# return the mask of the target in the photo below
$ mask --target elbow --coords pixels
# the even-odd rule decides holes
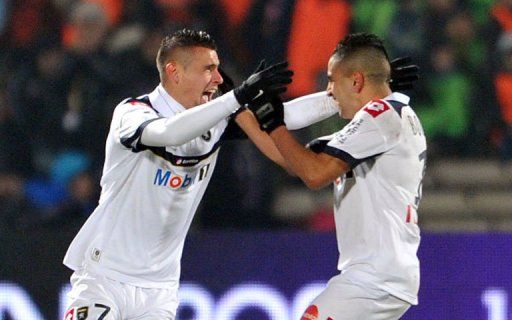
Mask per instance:
[[[323,180],[314,177],[308,176],[310,177],[303,177],[302,179],[305,185],[311,190],[317,190],[321,189],[327,185],[328,183],[327,181],[327,183]]]

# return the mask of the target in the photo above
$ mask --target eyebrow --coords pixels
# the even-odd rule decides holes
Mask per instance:
[[[212,64],[206,65],[205,68],[211,70],[216,68],[220,65],[213,63]]]

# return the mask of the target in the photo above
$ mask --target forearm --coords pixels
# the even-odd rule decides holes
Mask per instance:
[[[199,136],[207,131],[217,124],[221,120],[226,118],[240,107],[232,92],[228,93],[205,104],[187,110],[171,118],[164,118],[156,120],[147,125],[142,134],[141,139],[141,143],[148,146],[176,146],[181,145]]]
[[[283,125],[273,131],[270,135],[277,148],[284,158],[291,172],[298,176],[310,189],[318,189],[327,185],[336,179],[340,175],[349,170],[349,165],[340,160],[323,153],[316,153],[302,146]]]
[[[283,157],[268,134],[260,129],[259,125],[257,121],[252,112],[247,110],[242,112],[237,116],[235,120],[241,129],[246,133],[249,138],[264,155],[277,164],[286,170],[291,174],[291,173]]]
[[[298,98],[285,103],[284,104],[284,119],[286,126],[289,130],[297,130],[306,127],[323,120],[335,114],[338,110],[335,102],[332,97],[328,96],[326,92],[323,91]]]

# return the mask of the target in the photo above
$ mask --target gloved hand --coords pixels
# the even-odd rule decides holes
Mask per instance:
[[[270,134],[275,129],[280,126],[285,125],[284,120],[284,109],[283,104],[280,98],[277,94],[270,95],[266,94],[262,94],[248,104],[248,108],[252,111],[260,124],[260,128]]]
[[[264,67],[264,61],[261,61],[259,68],[239,86],[234,89],[234,94],[238,102],[242,106],[250,102],[260,94],[260,91],[270,96],[277,95],[286,91],[286,85],[292,82],[293,71],[287,69],[288,65],[288,62],[283,62],[272,65],[261,70],[260,69]]]
[[[393,92],[398,91],[409,90],[413,88],[413,84],[419,79],[418,71],[419,73],[419,66],[412,64],[412,57],[400,57],[395,59],[390,62],[391,68],[391,74],[390,87]]]

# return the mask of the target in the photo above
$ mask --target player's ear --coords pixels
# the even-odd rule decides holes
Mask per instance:
[[[169,61],[165,66],[165,72],[169,80],[175,83],[179,83],[180,77],[181,74],[176,61]]]
[[[355,93],[359,93],[362,91],[365,81],[364,74],[361,72],[354,72],[352,76],[353,84],[352,88]]]

